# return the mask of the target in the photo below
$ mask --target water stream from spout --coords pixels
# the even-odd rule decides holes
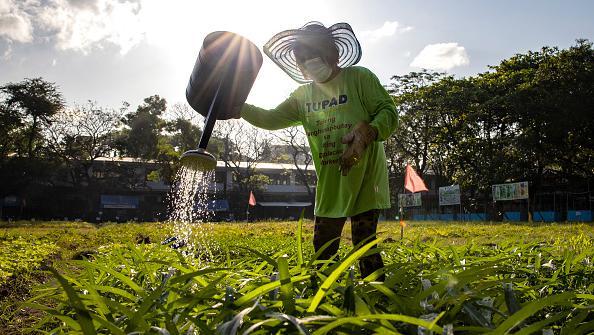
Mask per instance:
[[[195,262],[201,263],[210,260],[216,246],[212,241],[212,226],[208,221],[212,218],[213,212],[207,207],[210,200],[209,195],[215,191],[214,171],[202,171],[181,167],[177,174],[173,185],[168,197],[170,208],[168,220],[172,225],[172,237],[169,242],[172,247],[180,249],[184,254],[188,256],[192,255],[191,259]]]

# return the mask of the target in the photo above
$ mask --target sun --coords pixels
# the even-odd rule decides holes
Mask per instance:
[[[157,49],[162,58],[160,63],[167,68],[167,78],[154,78],[166,82],[166,95],[173,102],[185,101],[184,91],[204,38],[213,31],[230,31],[247,38],[260,48],[273,35],[282,30],[299,27],[310,19],[307,8],[313,8],[305,2],[297,6],[271,1],[252,2],[244,1],[192,1],[172,0],[167,2],[161,1],[151,1],[143,3],[141,19],[147,43]],[[296,88],[297,84],[289,78],[268,59],[264,59],[264,63],[248,98],[249,102],[268,108],[274,107],[288,96],[290,92]],[[322,10],[325,4],[316,4],[315,8]],[[286,6],[294,6],[290,11],[286,11]]]

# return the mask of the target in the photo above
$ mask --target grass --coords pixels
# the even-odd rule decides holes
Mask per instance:
[[[311,245],[313,226],[307,220],[301,228],[294,222],[283,222],[204,224],[198,238],[202,245],[210,244],[210,251],[191,258],[161,243],[171,232],[171,226],[164,224],[109,224],[100,226],[84,223],[56,222],[0,223],[0,284],[3,289],[1,333],[21,333],[23,329],[75,333],[159,333],[163,334],[214,333],[232,334],[287,333],[423,333],[453,331],[457,334],[521,334],[542,333],[542,329],[552,329],[557,333],[574,334],[594,332],[594,269],[592,263],[594,256],[594,226],[585,224],[522,224],[433,222],[413,223],[406,227],[404,240],[399,240],[400,228],[397,222],[380,223],[380,237],[361,249],[351,250],[349,228],[345,229],[339,262],[316,262]],[[379,243],[387,267],[367,278],[359,278],[355,263],[374,243]],[[375,282],[382,271],[388,275],[384,283]]]

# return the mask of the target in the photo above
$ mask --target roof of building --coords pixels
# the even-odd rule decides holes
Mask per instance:
[[[256,169],[265,170],[294,170],[296,169],[294,164],[286,163],[259,162],[255,164]],[[155,164],[159,162],[153,160],[146,160],[137,158],[129,157],[101,157],[96,159],[96,161],[107,162],[114,162],[137,163],[144,163]],[[255,163],[247,162],[239,162],[239,168],[245,168]],[[217,167],[222,168],[226,166],[224,161],[217,161]],[[312,163],[307,166],[308,171],[316,171]],[[306,166],[304,165],[299,165],[299,168],[305,170]]]
[[[294,164],[284,163],[259,162],[255,164],[256,169],[267,170],[295,170],[296,168]],[[239,162],[239,168],[246,168],[253,163],[246,162]],[[224,161],[217,161],[217,167],[224,167],[226,166]],[[306,169],[310,171],[315,171],[313,164],[309,164]],[[306,166],[304,165],[299,165],[299,168],[305,170]]]

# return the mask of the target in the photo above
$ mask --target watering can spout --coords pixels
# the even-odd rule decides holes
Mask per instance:
[[[198,149],[186,151],[180,158],[181,165],[185,167],[193,170],[206,171],[215,170],[217,162],[215,157],[202,148],[198,148]]]

